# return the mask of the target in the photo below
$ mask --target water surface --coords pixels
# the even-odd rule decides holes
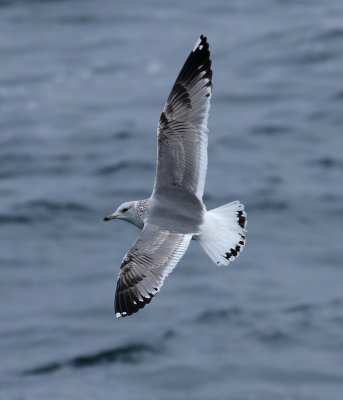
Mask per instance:
[[[237,1],[114,2],[109,0],[87,1],[12,1],[0,1],[0,244],[0,353],[0,398],[12,400],[67,399],[133,399],[300,400],[341,399],[343,388],[343,274],[342,270],[343,174],[343,85],[343,5],[341,1]],[[133,317],[117,320],[113,316],[113,296],[121,259],[137,237],[138,229],[121,221],[105,224],[101,221],[123,201],[149,197],[155,172],[157,122],[173,81],[200,33],[207,34],[211,46],[214,74],[214,91],[210,118],[209,169],[204,199],[209,209],[239,198],[248,211],[247,245],[238,260],[228,268],[216,268],[194,242],[153,303]]]

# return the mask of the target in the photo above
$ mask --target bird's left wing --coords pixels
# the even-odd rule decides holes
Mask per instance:
[[[153,195],[163,195],[163,189],[179,189],[197,197],[201,201],[203,194],[207,168],[207,144],[208,140],[207,133],[207,122],[210,105],[210,101],[212,90],[212,75],[209,45],[205,36],[201,35],[193,50],[188,57],[175,82],[160,118],[158,129],[158,160]],[[166,196],[170,196],[168,191]]]
[[[115,299],[115,313],[117,317],[122,317],[132,315],[148,304],[160,289],[166,276],[172,271],[189,246],[192,235],[173,232],[167,229],[151,224],[146,224],[136,242],[123,259],[121,266],[121,271],[118,278]]]

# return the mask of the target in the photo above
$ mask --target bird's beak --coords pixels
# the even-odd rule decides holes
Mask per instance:
[[[114,212],[114,214],[112,214],[104,218],[104,221],[107,221],[117,218],[117,216]]]

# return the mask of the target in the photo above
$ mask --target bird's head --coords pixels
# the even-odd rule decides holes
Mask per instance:
[[[114,213],[104,218],[104,221],[108,221],[114,219],[120,219],[132,222],[136,219],[136,214],[135,201],[129,201],[131,202],[126,202],[120,205]]]

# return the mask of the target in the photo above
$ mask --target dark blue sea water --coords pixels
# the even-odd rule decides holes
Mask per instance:
[[[86,399],[221,400],[342,400],[343,385],[343,1],[335,0],[126,1],[97,0],[51,1],[0,0],[0,400]],[[214,89],[209,126],[209,164],[205,201],[209,209],[239,198],[248,211],[247,247],[229,268],[217,268],[194,242],[153,302],[133,317],[116,320],[113,313],[113,297],[121,259],[139,234],[136,228],[124,222],[102,223],[102,219],[124,201],[149,197],[155,172],[157,122],[170,89],[183,62],[200,34],[207,34],[211,46],[214,75]]]

